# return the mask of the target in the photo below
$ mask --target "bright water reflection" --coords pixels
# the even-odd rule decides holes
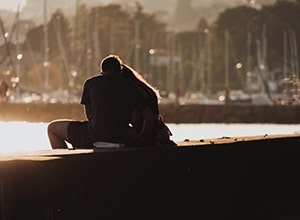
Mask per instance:
[[[186,139],[197,140],[207,138],[232,137],[271,134],[289,134],[300,133],[300,124],[293,125],[279,124],[168,124],[173,134],[172,139],[175,141],[182,141]],[[12,122],[0,122],[0,153],[9,153],[35,151],[51,149],[47,136],[47,123]]]
[[[211,123],[206,123],[202,124],[169,124],[171,131],[173,131],[174,140],[178,141],[182,141],[186,139],[195,140],[210,138],[230,137],[251,136],[258,135],[262,135],[269,134],[267,135],[278,134],[300,134],[300,124],[295,124],[291,125],[287,124],[225,124],[217,123],[219,124]]]

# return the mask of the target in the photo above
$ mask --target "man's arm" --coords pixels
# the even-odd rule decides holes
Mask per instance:
[[[89,116],[91,115],[91,107],[88,105],[83,105],[84,109],[84,112],[87,119],[90,120]]]

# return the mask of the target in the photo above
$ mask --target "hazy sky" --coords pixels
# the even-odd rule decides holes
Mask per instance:
[[[0,9],[4,9],[16,11],[19,4],[20,9],[21,8],[26,4],[27,0],[0,0]]]

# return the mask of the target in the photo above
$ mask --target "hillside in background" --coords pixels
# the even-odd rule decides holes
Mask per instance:
[[[132,0],[63,0],[65,1],[57,0],[47,0],[47,9],[48,19],[57,9],[61,9],[66,16],[73,16],[78,5],[86,4],[88,6],[106,5],[112,3],[117,3],[129,8],[131,7],[135,7],[136,2],[139,2],[145,12],[153,13],[156,14],[157,18],[165,22],[173,29],[178,31],[194,29],[201,18],[205,18],[208,22],[212,22],[217,18],[218,14],[227,8],[245,4],[249,4],[256,8],[263,4],[270,4],[275,2],[277,0],[262,0],[258,1],[252,0],[234,0],[230,1],[222,0],[204,0],[200,1],[196,0],[139,0],[140,1]],[[38,0],[27,0],[27,4],[20,13],[20,19],[33,20],[37,24],[43,23],[43,17],[44,13],[43,6],[44,1]],[[7,26],[14,21],[15,12],[2,11],[1,16]]]

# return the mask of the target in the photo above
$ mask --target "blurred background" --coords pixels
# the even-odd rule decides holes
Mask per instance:
[[[161,104],[173,102],[180,104],[224,104],[226,99],[237,103],[295,105],[299,104],[299,56],[298,58],[300,27],[300,0],[286,0],[242,1],[204,0],[200,1],[194,0],[142,0],[138,1],[130,0],[23,0],[8,1],[0,0],[0,89],[1,101],[10,102],[79,102],[82,84],[86,78],[99,72],[99,63],[103,57],[109,54],[118,54],[124,62],[135,68],[153,85],[159,89],[162,96]]]
[[[233,0],[229,1],[221,0],[73,0],[0,0],[0,125],[1,139],[0,152],[20,152],[45,149],[50,149],[47,136],[47,125],[49,121],[59,118],[72,118],[80,120],[84,118],[82,107],[79,103],[82,85],[87,78],[98,73],[101,59],[108,54],[118,54],[124,61],[142,74],[151,84],[159,89],[161,94],[160,109],[173,134],[172,139],[176,141],[244,135],[287,134],[299,133],[299,70],[300,0]],[[229,107],[223,104],[234,104]]]

